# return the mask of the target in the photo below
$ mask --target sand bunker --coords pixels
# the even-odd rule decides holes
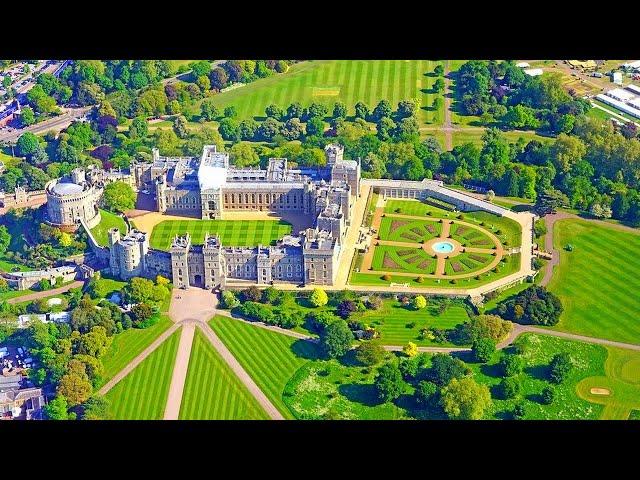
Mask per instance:
[[[590,389],[590,393],[594,395],[605,396],[609,396],[611,392],[608,389],[604,388],[597,388],[595,387]]]

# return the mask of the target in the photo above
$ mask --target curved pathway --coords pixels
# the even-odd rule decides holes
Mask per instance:
[[[543,286],[547,286],[551,280],[553,272],[553,268],[559,263],[559,252],[554,247],[554,226],[557,221],[565,219],[573,219],[582,220],[602,226],[638,235],[640,235],[640,229],[617,223],[613,223],[602,220],[584,218],[572,213],[564,212],[558,212],[546,215],[544,218],[547,231],[545,238],[545,251],[552,253],[552,259],[545,265],[543,278],[540,284]]]
[[[565,339],[590,343],[631,350],[640,351],[640,345],[614,341],[600,338],[581,335],[539,327],[528,325],[514,324],[512,331],[508,337],[502,342],[497,345],[498,349],[504,348],[512,344],[521,334],[528,333],[532,333],[551,336],[560,337]]]
[[[41,298],[45,298],[59,294],[67,292],[71,289],[81,287],[84,285],[84,281],[76,281],[64,286],[48,290],[38,292],[21,296],[11,298],[6,300],[8,304],[13,304],[37,300]]]

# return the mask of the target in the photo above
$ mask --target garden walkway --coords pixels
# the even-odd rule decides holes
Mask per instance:
[[[475,224],[456,219],[456,220],[445,220],[442,224],[442,230],[440,235],[424,243],[407,242],[386,240],[375,240],[376,244],[371,246],[364,256],[360,272],[380,276],[385,274],[415,278],[418,275],[427,278],[435,278],[448,280],[455,279],[462,279],[476,276],[490,271],[497,266],[506,252],[500,240],[491,232],[485,229],[481,229]],[[422,248],[430,256],[436,254],[437,258],[435,274],[425,274],[412,272],[380,271],[371,269],[376,245],[385,245],[417,249]],[[462,247],[454,240],[455,250],[451,253],[435,253],[431,246],[435,241],[447,241],[451,226],[451,222],[466,226],[480,231],[491,238],[495,246],[495,250],[487,248],[473,247]],[[497,254],[490,264],[480,269],[465,273],[450,275],[445,275],[445,257],[453,257],[463,251],[472,253]],[[413,215],[384,213],[383,208],[376,208],[372,222],[372,228],[379,232],[383,215],[387,217],[423,221],[440,222],[440,218],[425,216],[417,216]]]
[[[32,301],[37,300],[41,298],[46,298],[67,292],[71,289],[76,288],[82,287],[85,283],[82,281],[76,281],[64,286],[48,290],[38,292],[21,296],[11,298],[7,300],[7,304],[13,304]]]

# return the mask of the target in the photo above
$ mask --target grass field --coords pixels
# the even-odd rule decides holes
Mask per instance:
[[[507,246],[518,246],[521,242],[521,229],[518,223],[509,218],[502,217],[483,211],[463,212],[463,220],[470,223],[477,223],[479,227],[491,231],[495,235]],[[432,217],[450,219],[455,221],[459,213],[447,211],[418,200],[406,200],[390,199],[386,201],[384,213],[398,213],[406,215],[423,216],[427,215]],[[484,226],[479,224],[484,222]]]
[[[123,236],[126,234],[127,230],[126,224],[123,218],[111,212],[101,209],[100,211],[101,215],[101,219],[100,223],[90,230],[98,244],[105,246],[108,246],[108,230],[114,227],[118,228]]]
[[[451,345],[447,343],[437,343],[425,338],[421,338],[420,330],[426,328],[450,329],[469,320],[468,313],[462,305],[453,305],[449,307],[442,313],[438,315],[438,307],[433,302],[422,310],[416,310],[412,307],[406,307],[394,299],[384,299],[382,308],[376,311],[371,310],[361,313],[354,314],[353,318],[365,322],[380,332],[380,342],[389,345],[406,345],[409,341],[421,346],[434,346]]]
[[[213,103],[221,109],[232,104],[238,109],[238,118],[263,117],[266,107],[272,103],[286,109],[292,102],[299,102],[304,106],[314,103],[320,103],[332,108],[335,102],[343,102],[347,107],[349,115],[354,115],[354,105],[360,100],[373,109],[380,100],[385,99],[391,103],[394,109],[399,101],[417,99],[421,106],[421,123],[441,123],[444,117],[442,112],[433,111],[432,106],[437,94],[431,90],[435,77],[425,74],[431,74],[438,62],[426,60],[325,60],[321,61],[307,61],[291,66],[287,73],[261,79],[244,86],[213,96]]]
[[[191,237],[192,244],[202,244],[206,233],[219,235],[222,244],[226,246],[241,246],[274,245],[276,241],[285,235],[291,233],[291,225],[281,220],[165,220],[154,227],[150,241],[151,247],[163,250],[168,250],[175,235],[189,233]]]
[[[159,336],[163,332],[170,327],[171,323],[170,319],[163,315],[157,323],[145,329],[130,328],[114,336],[111,345],[106,353],[101,359],[104,365],[103,384],[111,379]]]
[[[267,414],[216,351],[200,329],[196,329],[183,395],[179,418],[183,420],[251,420],[268,419]]]
[[[520,402],[525,405],[526,419],[542,419],[575,420],[598,419],[602,413],[603,407],[580,398],[576,392],[576,387],[583,379],[604,374],[604,365],[607,354],[605,347],[597,345],[571,341],[543,335],[526,334],[518,339],[518,343],[524,345],[525,351],[522,355],[525,367],[524,371],[517,376],[522,388],[521,392],[515,399],[503,400],[497,388],[502,379],[500,369],[498,365],[501,353],[495,355],[489,364],[467,363],[473,369],[475,380],[489,386],[492,397],[492,407],[486,412],[485,419],[509,419],[515,405]],[[554,354],[567,351],[571,357],[573,368],[566,380],[561,385],[553,385],[556,395],[553,405],[546,405],[541,402],[541,391],[550,384],[548,380],[548,365]]]
[[[559,324],[555,328],[577,333],[631,343],[640,343],[640,323],[637,318],[640,307],[640,277],[636,274],[640,268],[640,235],[603,226],[583,220],[567,219],[556,222],[554,230],[554,245],[560,252],[560,263],[554,270],[549,289],[558,295],[562,301],[564,308]],[[562,248],[569,244],[573,245],[574,249],[571,253]]]
[[[295,418],[284,402],[282,394],[287,382],[296,371],[310,360],[317,357],[316,347],[311,343],[297,340],[290,337],[223,316],[217,316],[209,323],[219,337],[268,398],[285,417],[290,419]]]
[[[180,336],[180,332],[175,332],[129,374],[109,391],[106,396],[111,403],[111,410],[115,419],[124,420],[155,420],[162,419],[165,407],[177,351]]]
[[[605,405],[600,419],[613,420],[625,420],[631,417],[633,412],[640,410],[640,352],[609,347],[606,347],[608,354],[604,367],[605,375],[585,378],[576,386],[577,394],[582,398],[593,403]],[[596,395],[592,393],[592,388],[605,389],[609,391],[609,395]]]

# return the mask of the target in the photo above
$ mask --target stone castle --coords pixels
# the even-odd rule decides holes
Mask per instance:
[[[63,226],[83,222],[90,228],[99,222],[97,206],[104,184],[117,180],[125,181],[138,189],[154,192],[157,211],[165,213],[209,219],[221,218],[224,211],[258,211],[299,213],[309,217],[309,228],[280,239],[274,246],[234,247],[222,245],[218,236],[206,234],[203,245],[194,245],[188,234],[174,238],[169,252],[153,249],[149,245],[150,232],[132,230],[124,236],[116,229],[109,231],[108,259],[111,272],[120,278],[166,276],[179,288],[195,286],[209,289],[225,285],[228,280],[241,280],[262,284],[288,282],[330,285],[334,282],[341,246],[352,217],[354,204],[360,190],[360,165],[358,161],[344,160],[342,146],[329,144],[325,149],[327,166],[312,168],[291,168],[286,159],[270,158],[266,169],[252,168],[238,169],[229,165],[229,154],[216,151],[216,146],[205,146],[201,157],[161,157],[157,149],[153,149],[153,162],[133,164],[131,173],[105,172],[96,169],[87,173],[74,171],[70,182],[51,182],[46,193],[53,201],[46,207],[50,223]]]

